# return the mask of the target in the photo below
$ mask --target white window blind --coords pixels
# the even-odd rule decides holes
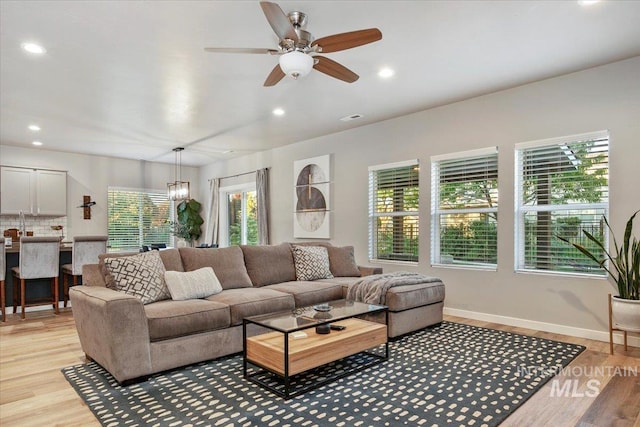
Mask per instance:
[[[498,180],[498,156],[496,147],[486,149],[476,150],[448,155],[432,157],[432,189],[431,193],[432,221],[432,241],[431,260],[434,265],[449,265],[486,268],[496,268],[497,262]]]
[[[419,220],[419,169],[417,160],[369,167],[369,259],[374,260],[380,260],[418,262]]]
[[[525,270],[604,275],[605,271],[571,246],[556,237],[561,236],[572,242],[576,242],[596,251],[595,246],[584,236],[583,229],[597,237],[607,248],[608,238],[603,217],[608,215],[609,137],[607,132],[590,133],[516,145],[516,270]]]
[[[108,192],[108,242],[110,251],[138,251],[143,245],[160,244],[171,245],[172,239],[171,228],[169,221],[173,221],[173,212],[172,205],[169,200],[166,191],[156,190],[143,190],[109,187]]]

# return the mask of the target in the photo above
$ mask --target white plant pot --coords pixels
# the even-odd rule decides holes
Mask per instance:
[[[612,302],[613,328],[619,329],[631,332],[640,332],[640,300],[635,300],[623,299],[613,295]]]

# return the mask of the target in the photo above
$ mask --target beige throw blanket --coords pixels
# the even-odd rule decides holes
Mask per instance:
[[[396,272],[373,275],[363,277],[349,286],[347,296],[348,300],[363,302],[369,304],[386,304],[386,293],[392,287],[425,283],[440,282],[439,278],[416,273],[406,272]]]

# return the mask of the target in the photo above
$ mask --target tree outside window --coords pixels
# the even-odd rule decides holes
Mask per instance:
[[[607,248],[608,238],[602,217],[608,215],[608,159],[609,141],[607,131],[529,143],[519,144],[516,151],[518,164],[517,195],[517,269],[605,275],[604,270],[573,247],[559,240],[558,236],[580,243],[593,251],[598,250],[593,243],[584,237],[583,230],[589,231]]]
[[[228,241],[229,245],[238,245],[242,244],[251,245],[258,245],[257,220],[257,203],[256,190],[250,191],[239,191],[227,193],[228,223]]]
[[[498,157],[496,147],[483,149],[432,157],[432,265],[452,265],[470,267],[495,268],[497,264],[498,181]]]
[[[370,229],[370,259],[381,260],[418,262],[419,224],[419,169],[417,160],[387,165],[374,166],[369,169]]]
[[[166,191],[156,190],[141,190],[121,188],[108,188],[108,242],[109,250],[113,252],[124,251],[138,251],[143,245],[160,244],[171,245],[172,239],[170,223],[173,219],[172,205],[167,196]]]

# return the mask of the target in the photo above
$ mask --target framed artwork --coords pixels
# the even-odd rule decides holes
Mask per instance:
[[[330,154],[316,157],[294,161],[294,238],[317,238],[330,239]]]

